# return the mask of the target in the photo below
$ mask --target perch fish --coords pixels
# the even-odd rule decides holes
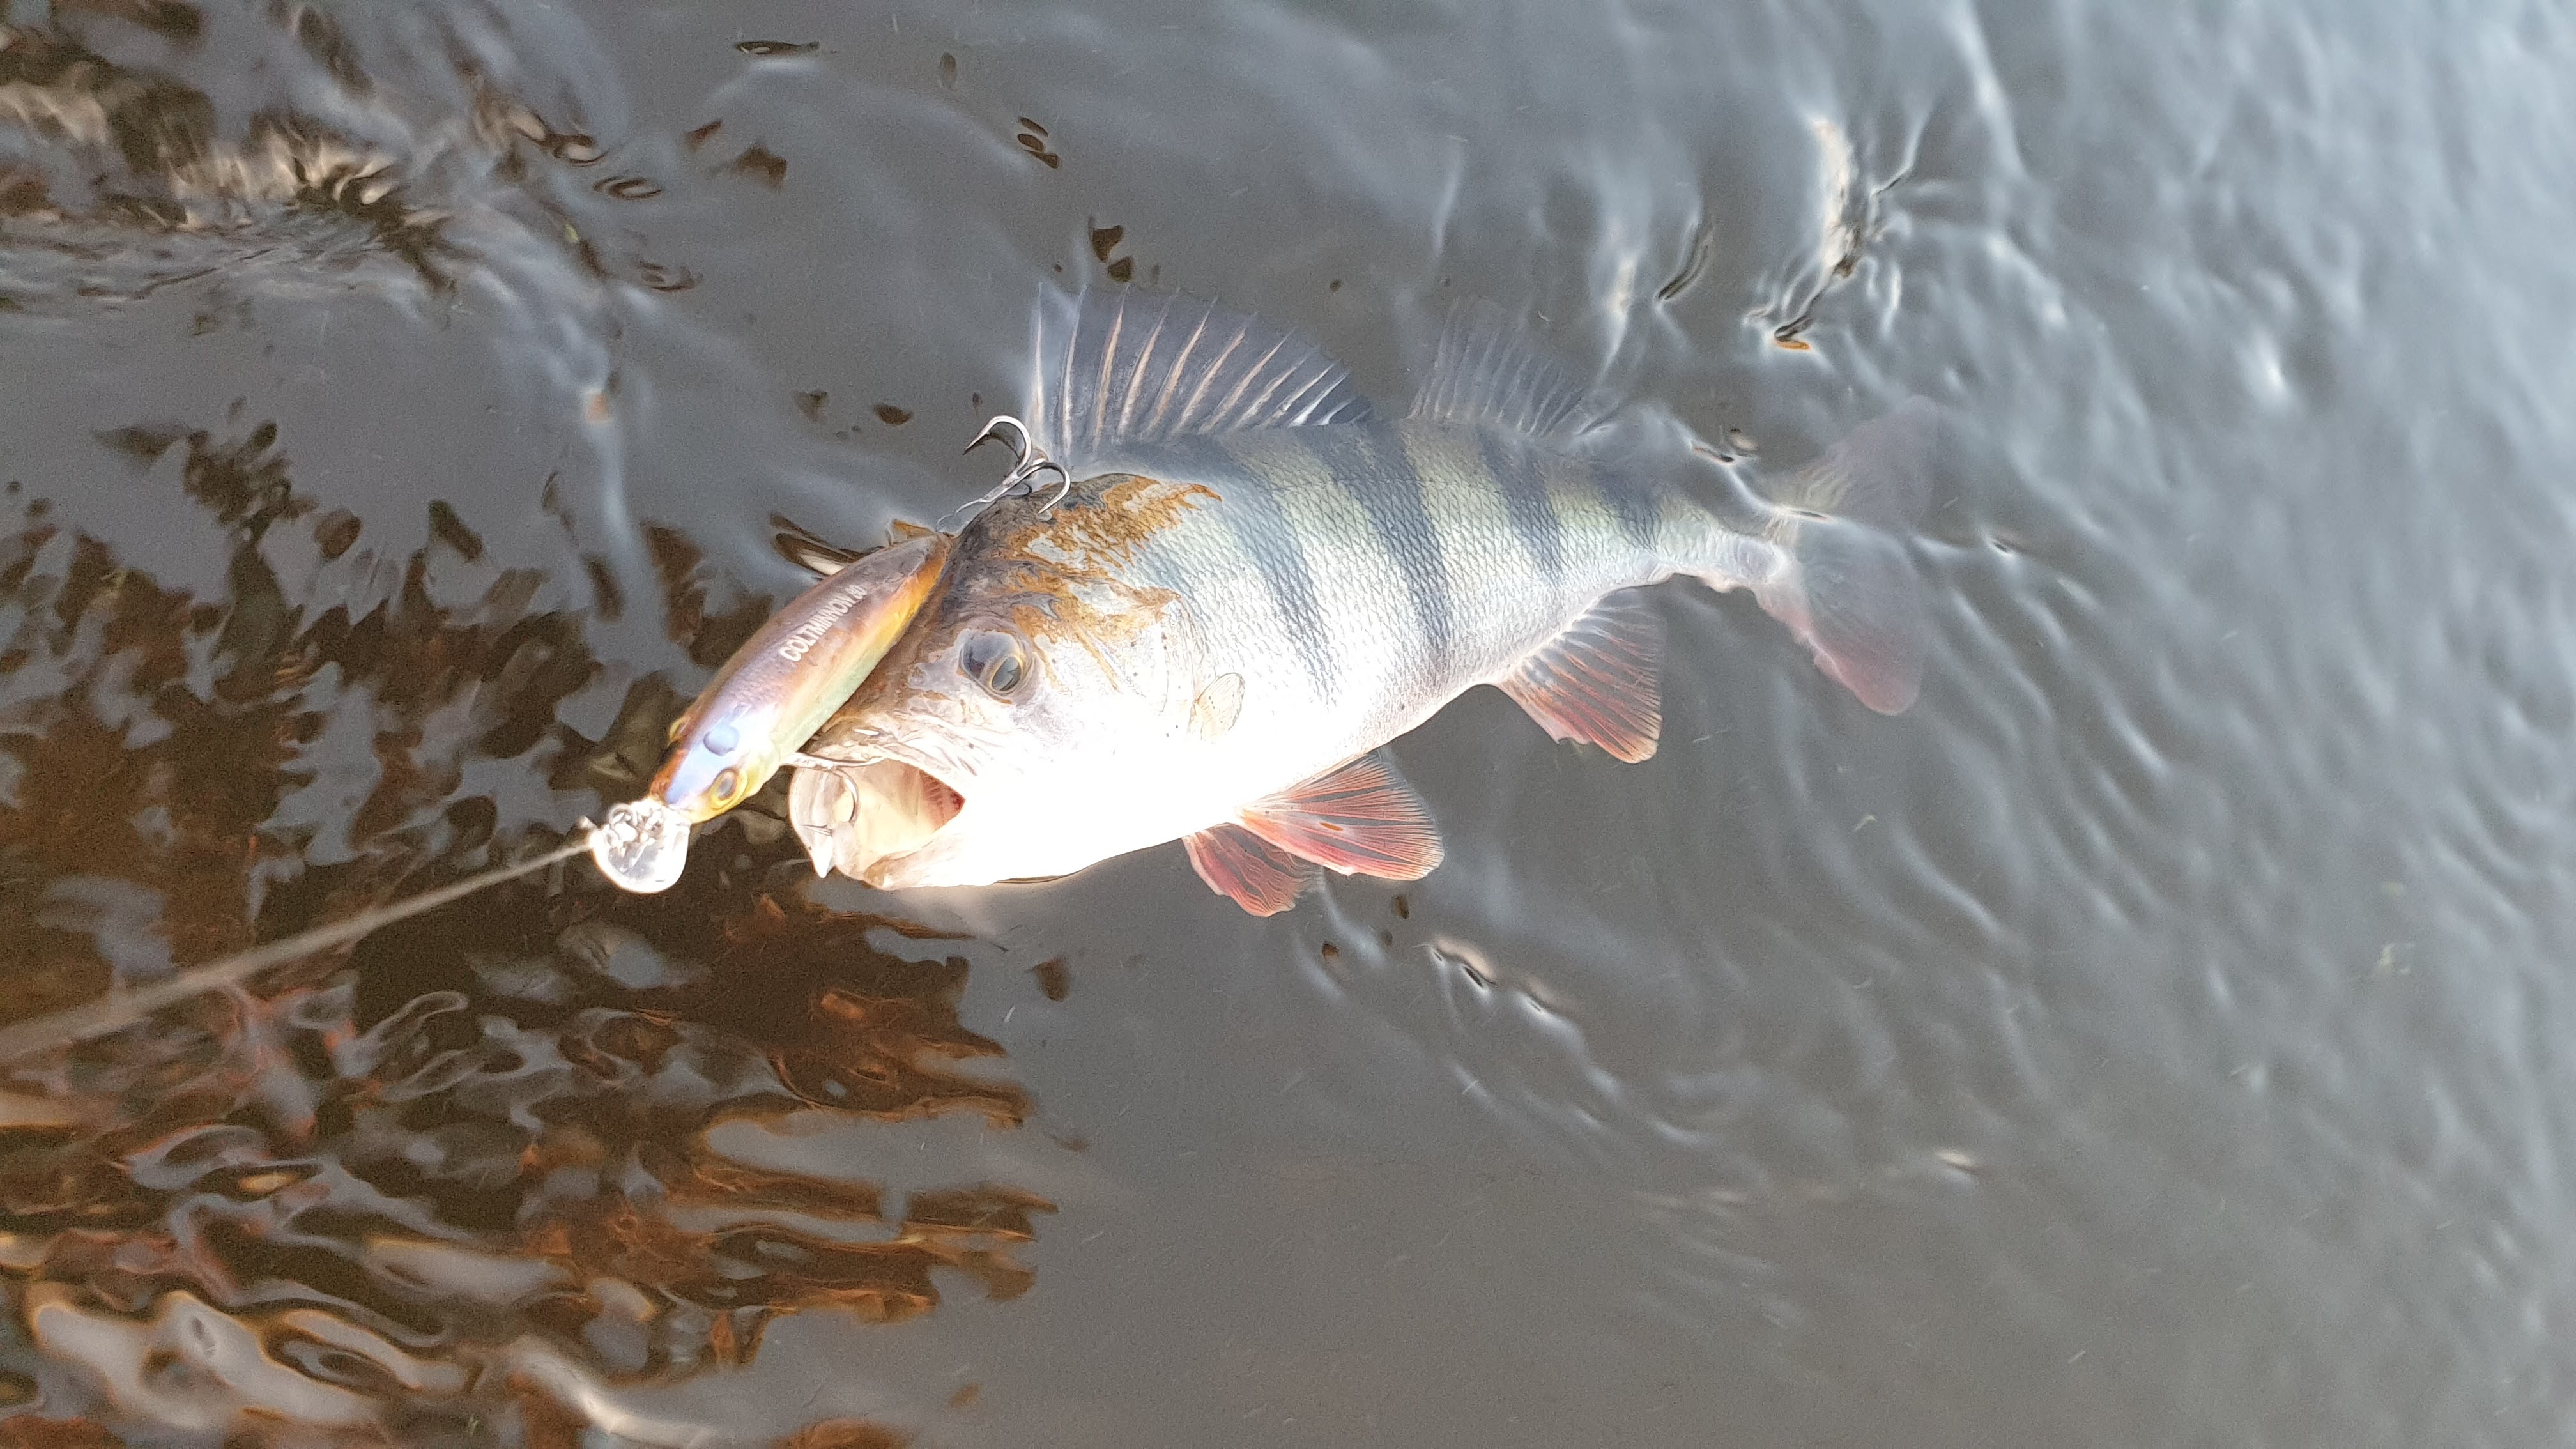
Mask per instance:
[[[1916,697],[1920,672],[1918,585],[1897,534],[1923,510],[1935,416],[1919,398],[1859,428],[1766,499],[1665,412],[1612,408],[1488,309],[1454,316],[1409,412],[1380,417],[1321,348],[1291,331],[1201,301],[1128,291],[1053,298],[1039,311],[1021,494],[998,497],[960,530],[936,595],[880,666],[808,743],[791,782],[791,818],[814,863],[892,889],[1062,876],[1112,856],[1178,839],[1205,883],[1258,915],[1286,910],[1321,868],[1406,881],[1434,869],[1444,849],[1426,804],[1376,751],[1478,684],[1497,685],[1552,734],[1637,762],[1653,754],[1661,725],[1662,624],[1642,589],[1676,576],[1748,591],[1868,708],[1898,713]]]

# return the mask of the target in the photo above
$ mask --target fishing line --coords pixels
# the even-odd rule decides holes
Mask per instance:
[[[44,1049],[77,1044],[119,1029],[172,1004],[209,990],[235,986],[259,971],[351,943],[383,927],[492,886],[547,867],[590,849],[593,827],[586,821],[556,848],[383,906],[209,963],[181,970],[135,990],[112,990],[104,996],[0,1030],[0,1064]]]

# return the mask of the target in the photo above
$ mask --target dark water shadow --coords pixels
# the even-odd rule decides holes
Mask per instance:
[[[947,1290],[1013,1298],[1032,1282],[1017,1253],[1050,1203],[1008,1184],[968,1181],[891,1196],[870,1180],[737,1162],[709,1144],[727,1124],[893,1123],[955,1113],[1014,1129],[1030,1112],[1024,1091],[974,1064],[1002,1049],[959,1021],[969,964],[918,927],[814,906],[795,893],[805,865],[766,798],[703,842],[698,868],[666,896],[625,897],[576,863],[380,931],[340,956],[279,969],[247,994],[206,994],[114,1036],[6,1065],[0,1096],[0,1284],[12,1311],[0,1352],[0,1442],[105,1443],[111,1430],[240,1442],[574,1442],[584,1426],[619,1424],[628,1392],[747,1366],[782,1315],[823,1312],[889,1324],[931,1311]],[[440,604],[442,569],[464,574],[482,545],[467,518],[434,504],[430,543],[398,559],[371,555],[358,520],[298,494],[270,426],[229,438],[173,427],[132,427],[101,439],[179,485],[228,540],[227,589],[211,600],[162,585],[16,487],[0,549],[0,973],[16,1020],[461,876],[561,837],[464,781],[487,766],[615,800],[651,769],[682,696],[656,675],[632,684],[614,724],[592,741],[554,718],[600,671],[577,611],[538,609],[543,579],[494,570],[480,597]],[[657,528],[667,625],[692,656],[717,657],[769,607],[761,597],[720,605],[694,544]],[[838,1420],[802,1432],[809,1445],[902,1442],[895,1429]],[[309,567],[291,588],[276,559]]]

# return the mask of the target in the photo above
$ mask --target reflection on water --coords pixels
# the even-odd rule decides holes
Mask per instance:
[[[606,257],[535,180],[541,164],[587,167],[605,155],[577,118],[588,106],[614,107],[583,82],[529,72],[530,64],[578,64],[589,48],[568,20],[504,13],[471,0],[379,13],[301,4],[202,8],[176,0],[89,0],[54,6],[51,24],[0,24],[0,309],[72,315],[77,305],[145,297],[174,284],[204,282],[215,292],[249,279],[275,291],[314,292],[407,280],[444,291],[476,268],[545,271],[513,279],[521,305],[564,307],[580,276],[618,275],[664,291],[689,285],[681,274],[638,257]],[[661,190],[649,177],[602,177],[595,189],[621,200],[649,199]],[[383,85],[360,64],[366,52],[401,78]],[[244,89],[218,96],[198,86],[208,72]],[[210,308],[198,330],[218,325]]]
[[[318,256],[351,239],[371,244],[434,282],[443,280],[448,247],[439,235],[438,218],[408,201],[391,158],[292,111],[261,111],[238,141],[219,136],[210,98],[167,77],[118,65],[65,35],[19,28],[0,33],[0,116],[53,143],[32,158],[0,163],[0,215],[15,219],[4,234],[12,241],[49,247],[67,260],[100,261],[111,251],[105,240],[120,227],[162,239],[155,282],[189,274],[187,262],[206,268],[299,241]],[[154,12],[166,34],[192,41],[203,19],[192,7],[171,3]],[[307,10],[297,18],[297,30],[328,52],[338,33],[322,12]],[[184,247],[178,238],[229,236],[233,247]]]
[[[15,1395],[139,1425],[214,1432],[363,1431],[405,1441],[508,1424],[530,1443],[568,1442],[569,1425],[627,1423],[621,1390],[749,1362],[778,1315],[823,1310],[889,1323],[933,1308],[941,1267],[999,1299],[1031,1281],[1013,1253],[1048,1203],[1007,1185],[969,1182],[889,1200],[874,1183],[746,1165],[708,1146],[719,1126],[791,1117],[885,1122],[961,1111],[1012,1128],[1029,1110],[1021,1089],[963,1064],[1000,1049],[959,1022],[963,958],[919,960],[919,931],[779,893],[803,868],[780,820],[755,808],[728,828],[733,841],[667,897],[627,898],[572,868],[539,885],[513,884],[368,937],[344,960],[288,968],[258,996],[208,994],[123,1034],[12,1068],[0,1112],[0,1263],[26,1339],[51,1367],[13,1379]],[[1,541],[0,958],[20,1017],[468,872],[547,833],[502,829],[495,801],[459,789],[473,760],[508,760],[618,799],[651,767],[680,696],[655,678],[636,685],[606,740],[590,742],[553,721],[559,703],[598,674],[576,615],[531,608],[539,580],[506,570],[462,608],[433,602],[432,575],[481,545],[453,509],[405,559],[378,558],[355,521],[296,492],[271,426],[228,439],[174,428],[129,427],[101,442],[170,472],[231,537],[228,597],[208,601],[159,585],[19,488],[14,530]],[[676,638],[701,649],[740,621],[706,611],[694,550],[660,530]],[[363,736],[374,779],[360,783],[316,746],[336,731]],[[846,1424],[813,1443],[864,1443],[877,1430]],[[272,559],[304,559],[310,577],[290,590]]]

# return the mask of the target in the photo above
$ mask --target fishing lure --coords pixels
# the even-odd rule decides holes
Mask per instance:
[[[654,893],[674,885],[684,869],[691,828],[732,808],[758,790],[858,688],[930,597],[948,555],[948,537],[926,531],[849,562],[773,616],[732,656],[671,731],[672,751],[641,798],[611,807],[589,843],[594,862],[611,882],[631,892]]]
[[[259,971],[354,942],[375,930],[587,851],[611,882],[636,893],[667,890],[682,874],[691,827],[745,800],[782,766],[804,758],[795,751],[861,684],[927,602],[946,562],[950,539],[927,531],[857,558],[800,547],[799,559],[829,576],[788,605],[738,650],[672,729],[673,751],[642,798],[610,808],[606,825],[583,824],[561,843],[515,862],[131,989],[119,989],[69,1008],[0,1029],[0,1063],[116,1032],[169,1005],[210,989],[238,989]]]

